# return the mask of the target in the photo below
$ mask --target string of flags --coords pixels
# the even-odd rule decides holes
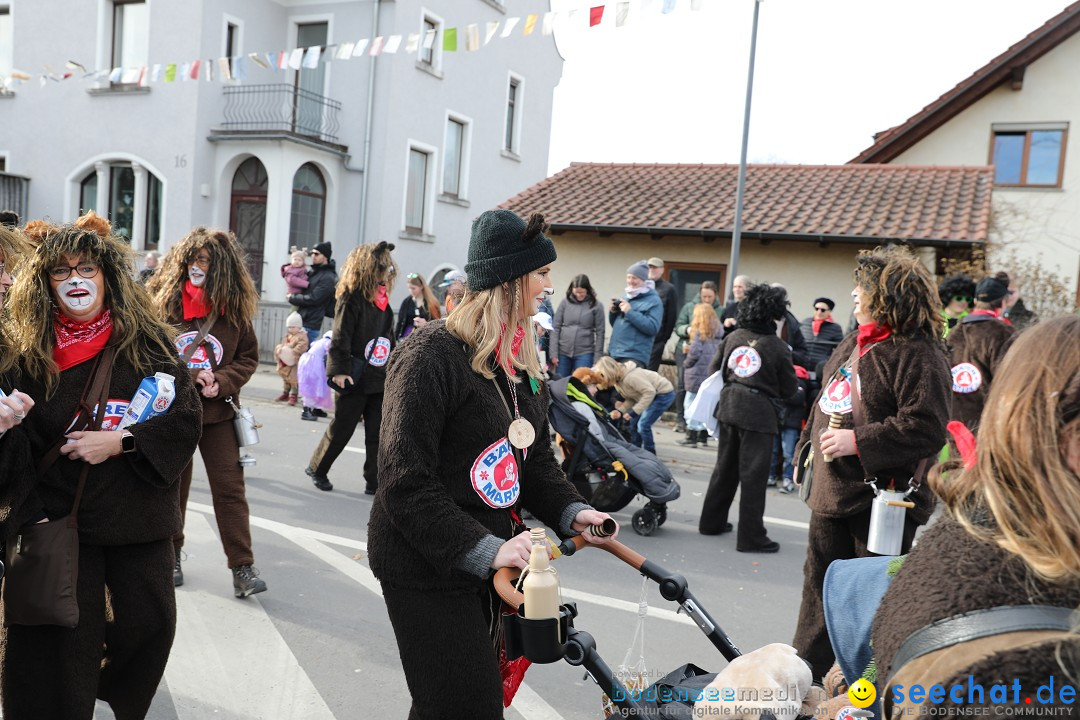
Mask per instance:
[[[194,81],[246,81],[250,66],[272,71],[315,69],[322,63],[401,53],[413,54],[434,49],[441,33],[440,47],[443,52],[476,52],[496,39],[534,35],[551,36],[557,20],[585,24],[591,29],[601,25],[607,16],[616,28],[626,26],[633,16],[652,13],[669,14],[675,11],[679,4],[686,5],[693,11],[701,10],[706,0],[639,0],[632,14],[630,1],[621,1],[585,8],[530,14],[524,17],[510,17],[503,20],[401,34],[365,38],[350,42],[269,52],[253,52],[242,55],[212,59],[93,70],[74,60],[68,60],[61,71],[45,63],[43,73],[31,74],[15,69],[0,80],[5,91],[31,81],[36,77],[40,86],[72,79],[93,80],[108,79],[109,83],[143,86],[153,83],[168,83]]]

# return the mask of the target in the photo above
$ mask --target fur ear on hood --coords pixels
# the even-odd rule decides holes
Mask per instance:
[[[526,242],[530,242],[536,238],[542,235],[546,226],[546,222],[543,214],[539,213],[533,213],[530,217],[523,234],[523,237]]]

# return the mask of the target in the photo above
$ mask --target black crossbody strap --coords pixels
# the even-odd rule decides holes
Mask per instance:
[[[928,654],[954,645],[1000,634],[1027,631],[1050,630],[1068,632],[1080,622],[1080,612],[1064,607],[1037,605],[1019,605],[1015,606],[1002,606],[974,611],[938,621],[923,627],[908,636],[893,659],[891,675],[895,676],[898,671],[911,661]]]
[[[198,348],[203,345],[208,334],[219,316],[212,313],[209,317],[208,321],[200,326],[197,321],[198,333],[194,340],[185,350],[181,357],[182,362],[186,366]],[[207,355],[212,368],[216,372],[216,359],[211,348]]]

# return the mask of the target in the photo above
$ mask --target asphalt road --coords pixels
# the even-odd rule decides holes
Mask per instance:
[[[361,428],[330,474],[335,490],[318,492],[302,471],[329,421],[301,422],[299,409],[272,402],[281,383],[270,369],[262,366],[242,395],[262,424],[260,444],[247,449],[258,463],[246,473],[256,563],[270,590],[243,601],[232,598],[231,579],[216,533],[210,495],[201,461],[197,461],[188,512],[185,583],[177,592],[179,615],[176,646],[150,718],[161,720],[205,718],[405,718],[410,699],[379,588],[366,564],[365,546],[370,497],[363,494]],[[747,651],[772,642],[791,642],[799,604],[809,511],[797,498],[770,492],[765,517],[770,536],[782,545],[778,555],[737,554],[734,536],[704,537],[696,532],[702,499],[715,458],[715,446],[691,450],[674,445],[682,436],[657,426],[658,451],[682,486],[682,497],[670,505],[667,523],[649,538],[636,535],[629,527],[630,513],[645,502],[639,498],[615,517],[624,525],[619,540],[670,571],[686,576],[693,593],[740,648]],[[556,562],[565,598],[578,602],[577,627],[594,635],[599,652],[614,669],[622,663],[635,633],[643,577],[605,552],[589,550]],[[507,718],[583,720],[600,717],[600,692],[582,669],[561,663],[532,666]],[[716,672],[725,662],[699,629],[647,584],[648,613],[644,622],[644,655],[647,672],[653,680],[687,661]]]

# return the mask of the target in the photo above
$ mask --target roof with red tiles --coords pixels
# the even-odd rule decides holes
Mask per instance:
[[[877,134],[872,144],[849,162],[854,163],[882,163],[891,161],[961,112],[1004,83],[1022,85],[1025,68],[1080,30],[1080,0],[1078,0],[995,58],[900,125]]]
[[[917,244],[946,245],[985,242],[987,238],[993,175],[991,167],[935,167],[864,164],[832,166],[779,165],[750,165],[747,169],[742,236],[749,239],[781,239],[827,242],[878,242],[886,240],[907,240]],[[555,233],[574,230],[602,233],[625,232],[658,235],[695,235],[707,238],[730,237],[733,232],[738,165],[636,164],[575,164],[500,204],[526,217],[531,212],[543,212]]]

